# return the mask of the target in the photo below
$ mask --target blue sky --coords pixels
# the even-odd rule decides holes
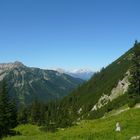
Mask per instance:
[[[87,68],[95,70],[99,70],[100,68],[109,64],[121,55],[130,48],[131,48],[133,44],[135,39],[140,40],[140,0],[0,0],[0,63],[6,62],[10,62],[18,60],[29,66],[44,68],[48,68],[59,67],[67,69],[82,68]]]

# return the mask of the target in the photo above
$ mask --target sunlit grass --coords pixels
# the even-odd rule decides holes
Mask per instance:
[[[129,139],[133,136],[140,136],[140,109],[131,109],[127,111],[115,116],[111,116],[104,118],[103,118],[96,120],[89,120],[81,121],[81,123],[77,126],[71,127],[64,130],[59,130],[58,132],[52,133],[41,132],[38,126],[28,125],[22,125],[18,126],[15,130],[19,131],[22,135],[20,136],[9,137],[2,139],[5,140],[131,140]],[[122,129],[122,131],[120,132],[115,132],[115,126],[116,122],[120,122]]]

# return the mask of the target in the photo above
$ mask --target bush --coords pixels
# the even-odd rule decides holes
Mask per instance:
[[[128,106],[131,108],[135,106],[136,104],[136,99],[130,99],[128,103]]]
[[[41,131],[48,132],[48,131],[51,132],[56,132],[57,131],[57,127],[53,124],[48,124],[50,125],[47,125],[43,127],[40,128]]]

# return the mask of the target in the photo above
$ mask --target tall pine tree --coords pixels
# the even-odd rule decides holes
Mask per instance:
[[[2,86],[2,90],[0,92],[0,137],[8,134],[11,128],[15,127],[17,125],[16,121],[17,123],[16,117],[17,115],[16,110],[16,106],[10,99],[8,95],[8,91],[6,86],[6,82],[4,81]]]
[[[140,45],[136,40],[134,46],[133,51],[131,63],[133,64],[131,64],[130,73],[130,77],[129,82],[131,83],[128,90],[129,104],[130,107],[134,106],[138,101],[140,97]]]

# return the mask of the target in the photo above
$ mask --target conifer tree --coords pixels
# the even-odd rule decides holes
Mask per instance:
[[[9,105],[10,111],[10,128],[13,128],[17,126],[17,108],[16,101],[14,100],[10,100],[10,107]]]
[[[31,110],[29,111],[31,111],[30,114],[31,112],[30,118],[30,122],[34,124],[37,124],[40,117],[40,105],[38,101],[36,100],[34,101],[33,102],[31,106]]]
[[[10,114],[9,101],[8,95],[6,87],[6,83],[4,82],[2,86],[2,90],[0,94],[0,130],[1,136],[7,134],[10,128],[9,129],[10,125],[9,127],[10,118]]]
[[[22,107],[24,106],[21,107],[18,109],[17,120],[19,124],[24,124],[28,123],[28,118],[29,114],[27,110],[27,107]],[[29,109],[29,106],[28,107]]]
[[[129,106],[134,106],[135,104],[138,100],[140,96],[140,45],[136,40],[134,46],[133,50],[134,49],[133,51],[131,63],[133,64],[131,64],[130,73],[130,77],[129,82],[131,83],[128,90],[129,100]]]
[[[11,102],[9,98],[7,89],[6,84],[6,83],[4,80],[2,87],[2,89],[0,93],[0,137],[4,135],[7,135],[9,133],[10,129],[16,126],[17,125],[16,120],[17,122],[16,117],[16,106]]]

